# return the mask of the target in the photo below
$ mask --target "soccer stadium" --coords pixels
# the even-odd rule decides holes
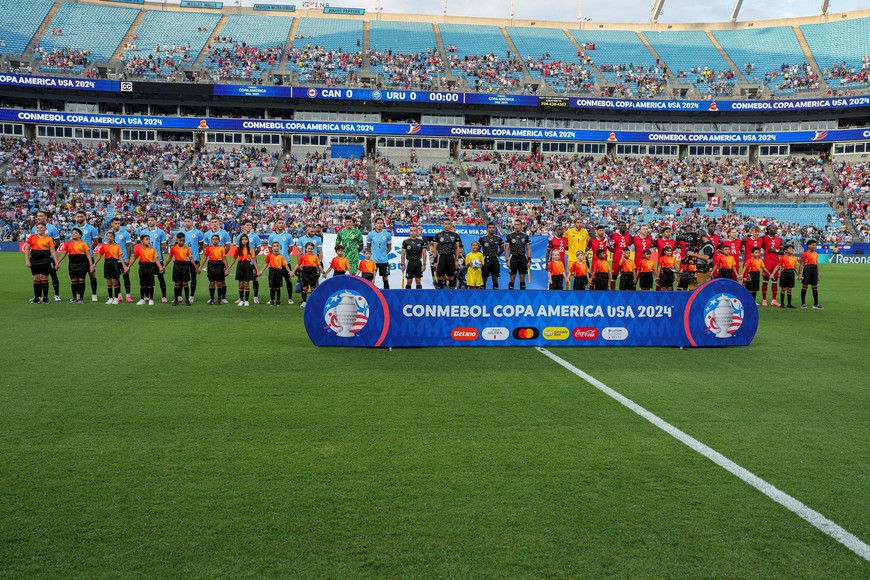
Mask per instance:
[[[828,2],[734,3],[733,10],[672,0],[649,0],[633,24],[615,2],[608,21],[588,17],[591,3],[520,3],[523,18],[482,5],[418,10],[409,2],[306,2],[95,0],[0,0],[0,295],[6,344],[0,353],[0,577],[282,577],[867,578],[870,574],[870,382],[866,354],[870,333],[870,7],[846,10]]]

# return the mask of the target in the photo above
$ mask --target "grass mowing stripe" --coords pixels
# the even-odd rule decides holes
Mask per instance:
[[[537,350],[567,370],[571,372],[676,439],[758,490],[774,501],[780,504],[837,541],[864,559],[870,562],[870,546],[854,535],[816,511],[712,449],[606,385],[543,347],[537,347]]]

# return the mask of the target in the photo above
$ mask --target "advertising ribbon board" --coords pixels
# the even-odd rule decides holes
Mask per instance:
[[[748,291],[734,281],[720,279],[710,280],[691,292],[613,292],[529,290],[525,291],[417,290],[382,290],[357,276],[341,276],[324,281],[310,296],[304,316],[306,331],[316,346],[378,347],[509,346],[643,346],[708,347],[749,346],[758,328],[758,308]]]

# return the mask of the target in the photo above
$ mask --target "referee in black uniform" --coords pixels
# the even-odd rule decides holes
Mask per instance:
[[[485,289],[487,277],[492,277],[492,289],[498,289],[499,285],[500,269],[499,257],[504,253],[504,241],[499,235],[495,234],[495,224],[491,222],[487,224],[487,233],[478,240],[484,257],[484,262],[482,270],[483,286]]]
[[[436,274],[440,288],[444,288],[445,284],[452,289],[456,287],[456,263],[461,251],[461,239],[457,233],[452,230],[452,223],[450,219],[443,219],[444,230],[438,233],[434,237],[434,250],[437,256],[437,263]]]
[[[508,290],[513,290],[516,274],[520,273],[520,290],[526,290],[526,277],[531,259],[530,237],[522,231],[522,221],[517,218],[514,222],[514,231],[507,235],[506,258],[510,273]]]
[[[410,237],[404,240],[402,244],[401,266],[406,278],[405,285],[405,289],[411,289],[411,284],[413,278],[416,284],[416,289],[422,289],[423,264],[426,260],[427,248],[427,243],[419,236],[422,232],[422,227],[418,226],[411,226],[410,231]]]

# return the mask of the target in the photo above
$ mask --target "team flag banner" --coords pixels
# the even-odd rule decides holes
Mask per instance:
[[[323,282],[309,298],[304,317],[306,331],[316,346],[371,347],[520,346],[638,346],[713,347],[749,346],[758,328],[758,308],[748,291],[736,282],[720,279],[710,280],[691,292],[651,292],[511,290],[382,290],[357,276],[338,276]]]

